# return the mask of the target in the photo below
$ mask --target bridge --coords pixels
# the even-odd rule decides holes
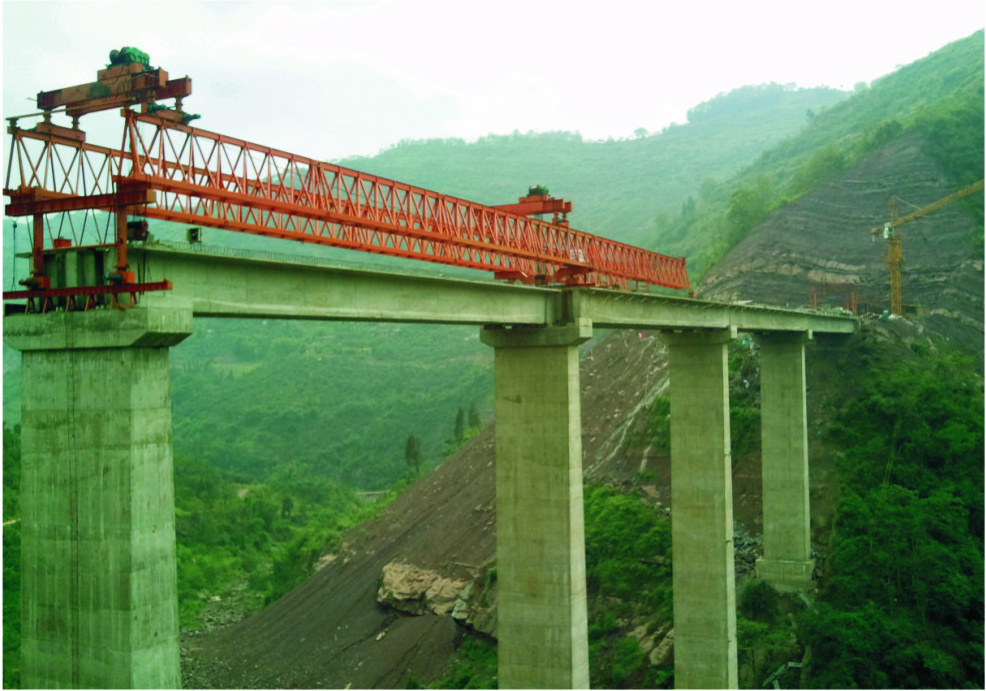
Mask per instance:
[[[4,341],[22,353],[22,672],[25,687],[178,688],[179,676],[169,351],[192,333],[197,318],[348,320],[474,325],[494,352],[499,678],[503,688],[589,687],[578,349],[598,328],[660,329],[670,351],[675,667],[678,687],[736,688],[737,672],[727,345],[740,332],[755,334],[762,347],[762,389],[764,554],[757,575],[781,587],[802,587],[811,580],[804,344],[853,334],[858,323],[850,316],[705,301],[612,289],[647,284],[687,287],[683,262],[572,231],[561,216],[548,223],[523,215],[531,209],[482,207],[188,128],[179,107],[186,84],[143,67],[113,71],[114,92],[91,101],[92,88],[38,94],[47,117],[32,130],[10,125],[21,178],[7,181],[8,214],[34,217],[32,275],[12,297],[28,299],[28,312],[4,315]],[[504,281],[455,279],[214,254],[155,243],[145,236],[134,214],[345,247],[359,236],[365,250],[489,270]],[[81,130],[51,124],[49,111],[62,106],[73,118],[108,104],[122,108],[130,143],[127,152],[88,145]],[[116,219],[95,242],[44,237],[45,214],[101,209]],[[167,117],[135,113],[129,107],[173,96],[179,104]],[[535,211],[566,208],[559,200],[528,198]],[[145,140],[136,134],[143,124],[155,133]]]

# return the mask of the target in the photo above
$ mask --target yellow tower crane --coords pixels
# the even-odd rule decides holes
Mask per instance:
[[[882,232],[883,236],[888,242],[886,262],[889,268],[890,274],[891,312],[898,316],[902,316],[901,266],[903,258],[901,234],[899,230],[900,226],[920,218],[979,190],[983,189],[985,181],[981,180],[950,195],[918,209],[903,217],[899,217],[897,211],[897,197],[891,197],[891,220],[881,228],[875,229],[871,232],[875,235]]]

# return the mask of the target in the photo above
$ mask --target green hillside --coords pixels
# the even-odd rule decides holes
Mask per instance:
[[[932,154],[958,187],[983,178],[984,33],[980,31],[878,80],[820,114],[814,115],[803,130],[761,153],[756,159],[723,185],[706,184],[697,199],[689,199],[678,216],[662,215],[653,222],[652,233],[668,254],[686,256],[693,283],[769,213],[847,169],[862,156],[913,129],[922,133]],[[970,212],[983,219],[982,195],[976,196],[964,202]]]
[[[728,179],[772,144],[799,131],[806,124],[809,111],[822,112],[849,94],[831,89],[799,89],[792,85],[771,84],[745,87],[717,97],[689,111],[689,124],[673,124],[658,134],[643,134],[632,140],[587,141],[573,132],[531,133],[484,137],[470,144],[458,139],[405,141],[373,157],[349,158],[339,163],[348,167],[487,204],[507,204],[526,194],[529,185],[547,185],[551,194],[573,202],[572,226],[580,230],[657,250],[650,229],[655,214],[680,207],[683,199],[696,193],[706,179]]]

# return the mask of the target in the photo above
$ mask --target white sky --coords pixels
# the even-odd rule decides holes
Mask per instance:
[[[585,139],[630,138],[638,127],[657,132],[672,122],[685,123],[688,109],[726,90],[769,82],[848,88],[874,79],[972,33],[986,25],[986,4],[979,0],[794,0],[780,1],[624,0],[525,0],[399,0],[311,2],[17,2],[3,0],[3,116],[36,112],[35,93],[93,81],[113,48],[136,46],[173,77],[189,75],[194,87],[184,109],[202,115],[196,126],[319,159],[372,154],[405,138],[458,137],[471,141],[490,133],[564,130],[579,131]],[[81,125],[96,142],[98,116],[87,116]],[[119,134],[98,142],[119,145]]]

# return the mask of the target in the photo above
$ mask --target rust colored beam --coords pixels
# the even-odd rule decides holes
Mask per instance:
[[[115,285],[87,286],[40,290],[3,291],[3,300],[39,298],[72,297],[85,296],[130,294],[174,289],[172,284],[169,280],[159,282],[145,283],[132,283]]]
[[[116,77],[85,84],[40,93],[36,96],[38,109],[49,110],[63,106],[68,107],[82,103],[97,103],[118,96],[130,96],[137,92],[165,87],[168,80],[168,73],[160,68],[120,74]]]
[[[537,195],[520,198],[516,204],[498,205],[494,207],[499,210],[520,215],[544,214],[548,213],[559,214],[566,214],[572,211],[572,203],[559,199],[551,198],[547,195]]]
[[[12,202],[7,214],[90,208],[143,206],[142,213],[148,217],[491,271],[496,275],[533,283],[545,281],[573,285],[627,286],[631,281],[681,289],[689,286],[684,258],[670,257],[571,229],[566,222],[546,222],[500,208],[487,206],[214,133],[169,122],[124,109],[124,150],[109,149],[11,128],[14,137],[6,191]],[[536,199],[531,210],[565,213],[572,205],[562,200]],[[43,201],[16,195],[29,188],[43,188],[54,197]],[[149,189],[159,191],[155,206],[150,195],[134,198],[119,195]],[[29,140],[41,140],[30,148]]]
[[[39,194],[5,191],[11,198],[11,202],[5,206],[5,215],[14,217],[38,214],[57,213],[89,209],[114,210],[118,205],[135,206],[157,203],[155,190],[135,188],[133,189],[123,189],[114,193],[83,196],[40,194],[43,190],[33,190]]]

